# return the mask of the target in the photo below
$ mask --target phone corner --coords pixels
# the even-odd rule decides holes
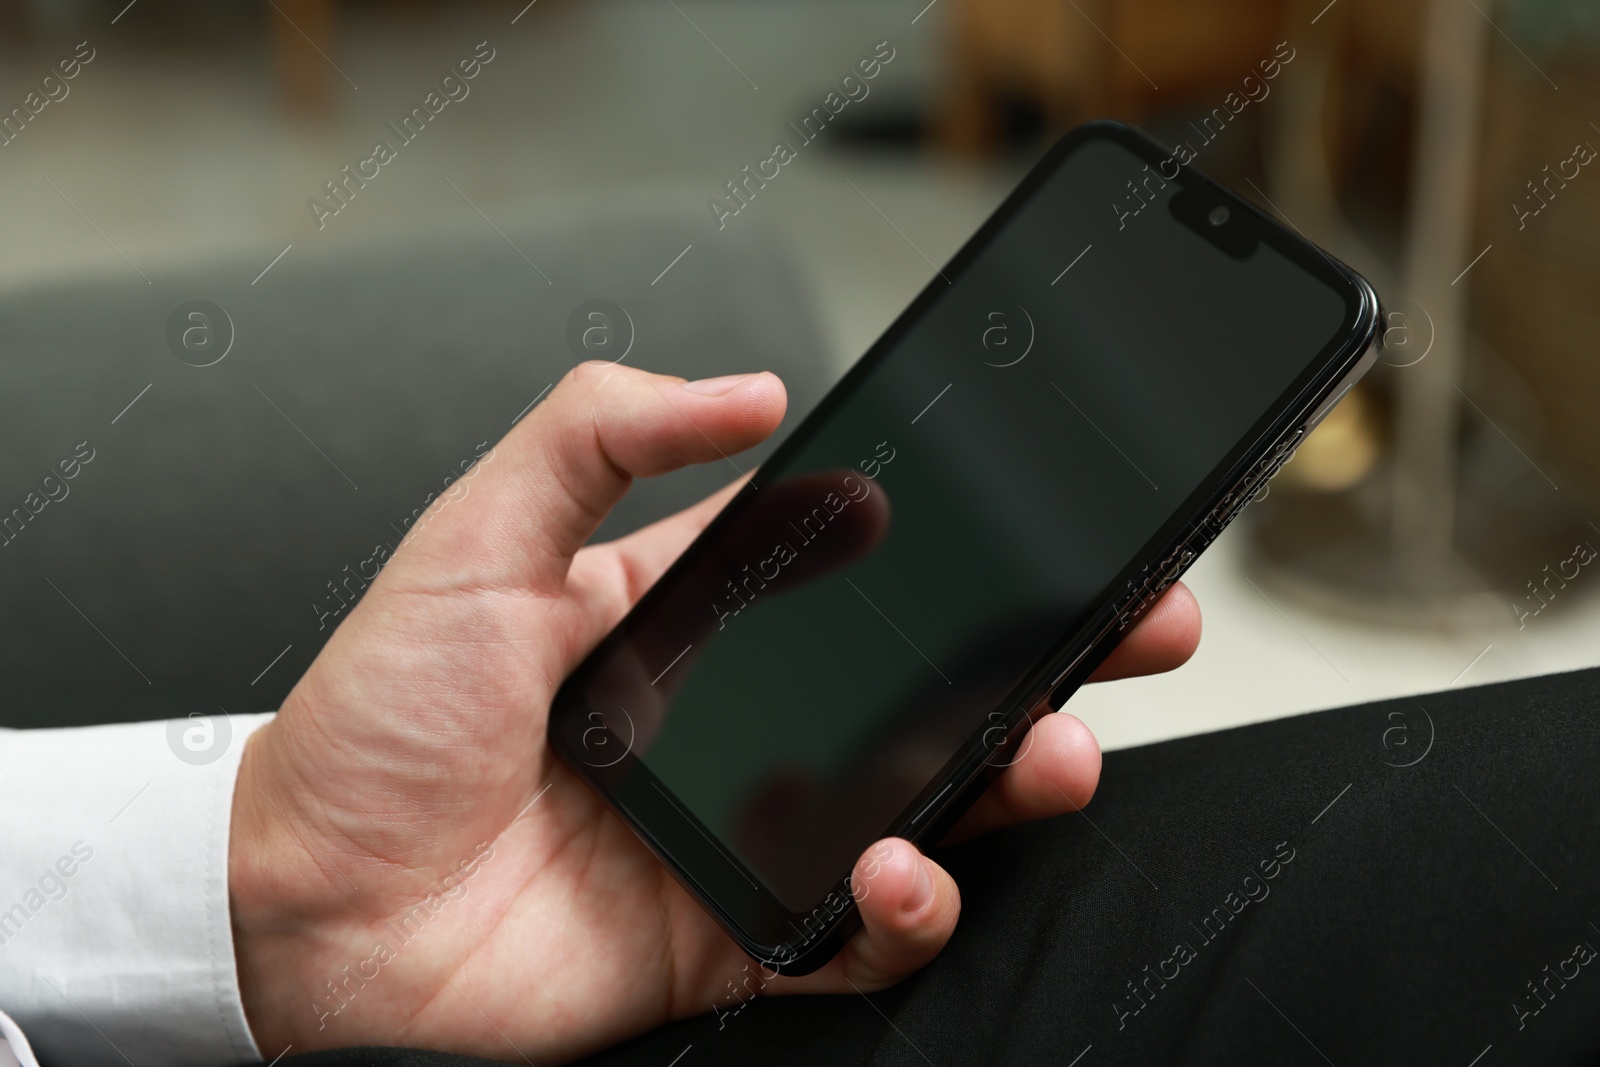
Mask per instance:
[[[853,904],[848,911],[829,932],[816,940],[797,948],[792,943],[775,946],[762,946],[753,944],[740,938],[740,946],[745,953],[775,976],[800,977],[814,973],[824,967],[842,951],[856,931],[862,927],[858,910]]]

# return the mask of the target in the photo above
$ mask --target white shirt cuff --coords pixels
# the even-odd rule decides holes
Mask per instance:
[[[244,741],[272,715],[229,716],[220,713],[179,720],[52,730],[0,731],[0,1007],[25,1033],[40,1064],[79,1067],[152,1063],[181,1067],[216,1067],[261,1061],[244,1016],[234,958],[228,884],[228,854],[233,790]]]

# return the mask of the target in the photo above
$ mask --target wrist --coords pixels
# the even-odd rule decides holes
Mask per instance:
[[[277,795],[282,776],[274,771],[276,721],[253,733],[243,749],[232,802],[228,864],[230,911],[238,985],[248,1025],[259,1048],[266,1054],[291,1042],[304,1048],[305,1001],[318,984],[312,980],[318,945],[327,941],[336,910],[335,897],[323,885],[319,866],[305,862],[311,854],[294,822],[293,801]]]
[[[269,1010],[269,991],[280,986],[273,979],[273,947],[286,926],[274,905],[270,873],[273,867],[268,826],[260,811],[264,806],[253,780],[263,738],[273,727],[269,724],[248,738],[244,747],[232,799],[228,861],[228,879],[230,911],[238,985],[246,1019],[258,1047],[264,1052],[277,1046],[281,1028]]]

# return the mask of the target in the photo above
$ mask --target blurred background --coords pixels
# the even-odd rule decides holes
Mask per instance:
[[[275,708],[363,584],[351,580],[456,468],[502,434],[586,348],[570,327],[580,309],[600,299],[633,363],[685,376],[774,366],[804,409],[858,357],[1064,129],[1095,116],[1130,120],[1164,141],[1205,145],[1198,164],[1367,275],[1386,300],[1384,360],[1190,574],[1207,627],[1196,660],[1173,675],[1092,687],[1069,704],[1111,748],[1321,708],[1600,664],[1599,505],[1600,167],[1600,9],[1590,0],[562,0],[451,4],[406,0],[0,0],[0,513],[13,515],[0,548],[0,721],[22,726]],[[881,73],[733,219],[708,208],[864,59],[878,55]],[[725,480],[722,469],[647,487],[618,523],[642,521]],[[89,450],[64,498],[40,480]],[[396,147],[374,178],[367,160],[379,139]],[[443,76],[478,69],[444,100]]]

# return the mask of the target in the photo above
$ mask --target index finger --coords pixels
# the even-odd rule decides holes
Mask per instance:
[[[1194,594],[1181,582],[1175,582],[1146,613],[1090,678],[1089,682],[1100,682],[1170,671],[1187,662],[1198,646],[1202,629],[1201,613]]]

